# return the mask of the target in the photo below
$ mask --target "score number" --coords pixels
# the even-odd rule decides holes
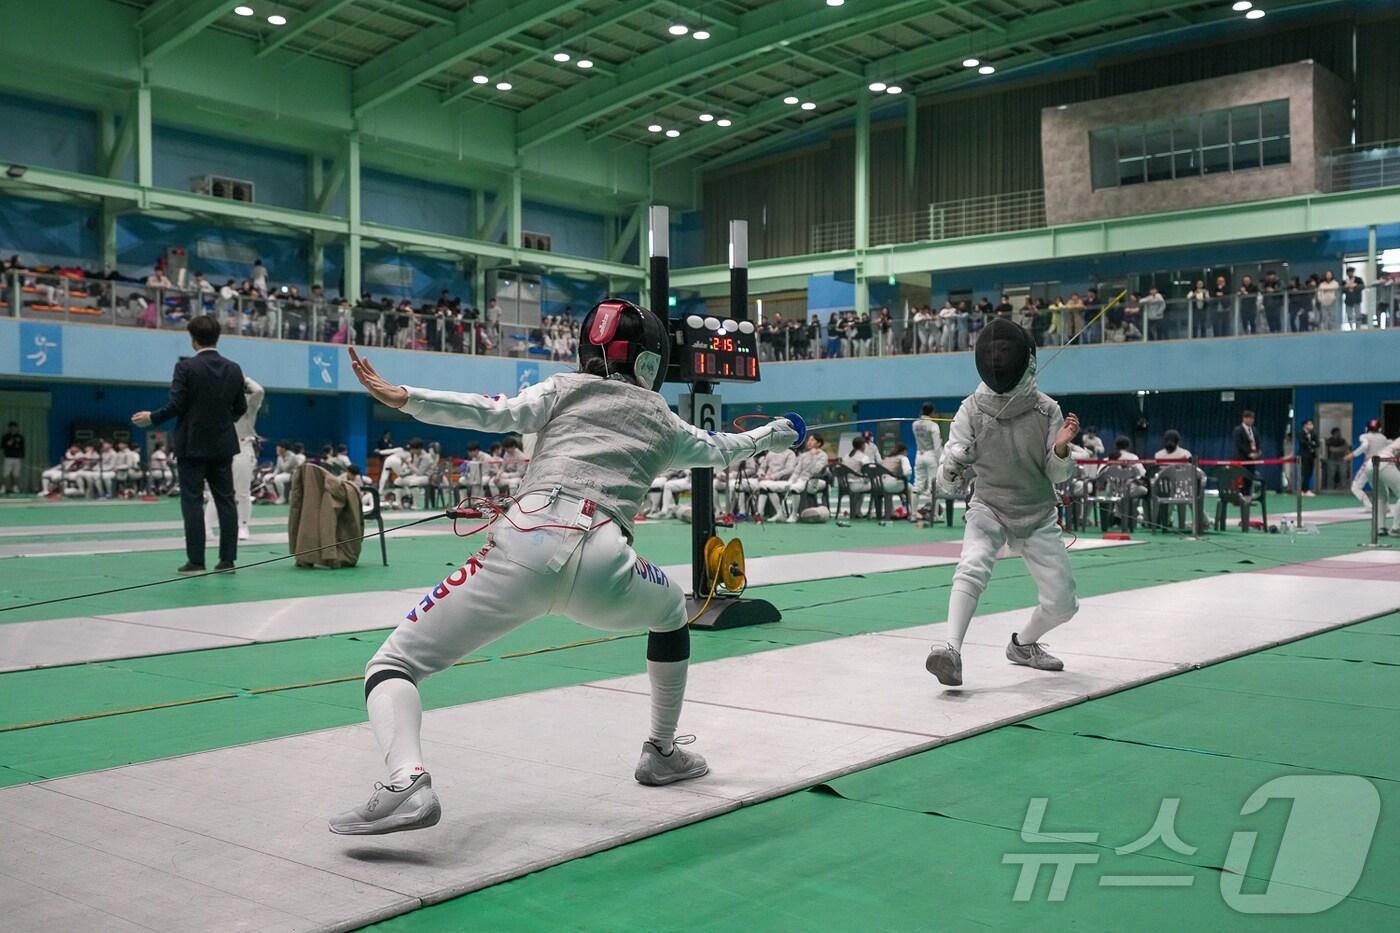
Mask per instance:
[[[736,346],[736,340],[731,336],[716,336],[711,338],[710,345],[711,350],[723,352],[744,352],[746,348]]]

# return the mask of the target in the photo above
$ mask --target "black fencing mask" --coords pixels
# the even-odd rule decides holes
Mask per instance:
[[[1012,321],[1002,318],[994,318],[982,329],[975,346],[976,367],[981,380],[995,393],[1004,394],[1016,388],[1029,368],[1033,373],[1036,354],[1035,343],[1025,329]]]

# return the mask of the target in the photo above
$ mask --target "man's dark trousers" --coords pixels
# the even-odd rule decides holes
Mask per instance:
[[[188,562],[196,566],[205,566],[205,536],[203,492],[207,481],[215,506],[219,523],[219,561],[231,563],[236,561],[238,524],[232,469],[232,458],[205,459],[184,457],[176,461],[181,494],[181,503]]]

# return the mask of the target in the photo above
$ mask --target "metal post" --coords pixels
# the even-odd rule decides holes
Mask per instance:
[[[1371,460],[1372,472],[1372,507],[1370,545],[1374,547],[1378,545],[1380,522],[1381,502],[1386,497],[1380,482],[1379,470],[1381,465],[1379,456],[1373,456]]]
[[[1303,497],[1302,493],[1303,489],[1301,471],[1301,461],[1298,443],[1295,432],[1295,444],[1293,452],[1293,461],[1291,468],[1294,474],[1294,482],[1296,502],[1296,527],[1301,528],[1303,520]]]

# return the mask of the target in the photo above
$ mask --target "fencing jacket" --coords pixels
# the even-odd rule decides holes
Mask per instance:
[[[579,373],[557,374],[509,398],[404,387],[410,396],[403,410],[420,421],[491,433],[538,433],[538,440],[517,496],[558,489],[575,497],[589,499],[621,525],[630,538],[633,520],[655,477],[677,468],[726,466],[761,451],[785,449],[797,435],[791,430],[778,430],[778,421],[741,434],[710,433],[687,424],[671,411],[658,393],[626,382]]]

